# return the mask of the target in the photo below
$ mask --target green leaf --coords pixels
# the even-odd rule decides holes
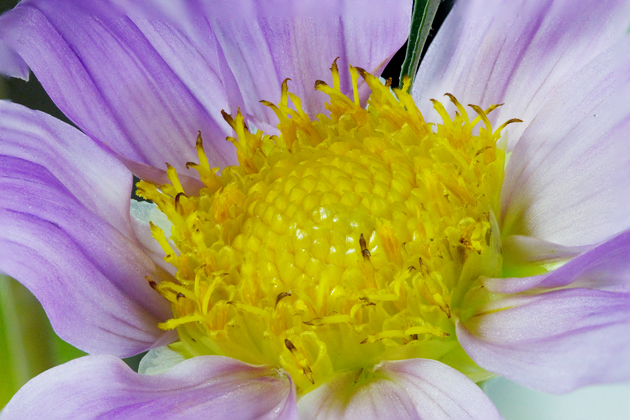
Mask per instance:
[[[410,91],[416,76],[423,49],[430,31],[439,5],[441,0],[416,0],[414,3],[409,40],[407,46],[405,59],[401,69],[400,80],[401,86],[405,78],[409,78],[409,83],[406,90]]]

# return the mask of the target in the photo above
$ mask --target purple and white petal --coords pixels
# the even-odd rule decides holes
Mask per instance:
[[[275,103],[280,100],[280,85],[285,78],[291,78],[289,89],[302,99],[302,107],[311,116],[325,111],[323,104],[328,97],[312,88],[316,80],[323,80],[332,85],[332,78],[329,68],[334,59],[338,57],[342,91],[349,93],[352,89],[349,74],[346,70],[349,64],[363,68],[378,75],[408,36],[411,2],[403,0],[373,1],[354,0],[317,2],[313,3],[284,0],[277,2],[253,2],[249,0],[241,0],[236,7],[233,3],[224,1],[207,8],[212,26],[241,92],[249,114],[262,121],[272,122],[277,120],[269,109],[257,105],[260,100],[268,100]],[[239,19],[233,19],[233,7],[239,8]]]
[[[630,143],[626,140],[630,127],[630,66],[630,37],[603,53],[595,60],[574,74],[541,109],[540,114],[530,124],[515,147],[506,169],[506,175],[502,190],[502,231],[504,235],[517,234],[530,236],[567,246],[581,246],[601,242],[630,227]]]
[[[84,2],[51,0],[33,0],[23,3],[2,17],[0,40],[19,53],[35,73],[59,108],[87,134],[107,144],[127,159],[161,168],[168,162],[182,172],[186,162],[197,160],[194,148],[197,131],[201,131],[212,166],[222,166],[235,163],[235,150],[224,137],[232,132],[219,111],[235,112],[240,105],[244,114],[275,125],[276,117],[259,100],[279,101],[281,80],[292,77],[292,91],[303,97],[305,109],[313,114],[323,110],[323,106],[315,103],[314,81],[318,79],[330,80],[329,65],[339,56],[342,70],[349,63],[379,73],[407,36],[411,2],[403,0],[359,2],[355,0],[304,5],[295,1],[269,2],[213,2],[211,6],[200,2],[162,6],[169,17],[162,17],[154,3],[130,4],[114,0],[95,6],[94,1],[82,8]],[[342,71],[344,89],[349,90],[348,72]],[[117,11],[99,14],[108,5]],[[131,18],[125,15],[127,9],[132,9]]]
[[[296,419],[295,390],[290,379],[269,368],[252,366],[233,359],[217,356],[200,356],[182,362],[163,374],[153,375],[144,375],[133,372],[124,362],[111,356],[86,356],[47,371],[33,379],[20,389],[3,411],[1,420],[26,419],[65,419],[88,420],[100,418],[179,419],[214,419],[219,420],[252,419]]]
[[[510,126],[510,150],[518,140],[525,129],[541,112],[546,103],[555,96],[557,89],[576,72],[592,61],[627,34],[630,3],[623,0],[588,0],[576,2],[571,0],[462,0],[457,2],[442,26],[424,58],[415,83],[413,93],[423,112],[432,112],[429,98],[441,99],[446,92],[453,93],[463,105],[470,103],[486,107],[492,104],[506,104],[491,114],[491,121],[500,123],[512,118],[521,118],[525,123]]]
[[[128,356],[172,341],[173,334],[158,330],[157,323],[169,318],[169,305],[148,285],[145,275],[157,282],[171,277],[153,263],[140,248],[129,219],[129,201],[131,174],[117,161],[77,130],[49,116],[13,104],[1,103],[0,136],[0,245],[0,271],[13,277],[29,288],[42,304],[59,336],[84,351]]]
[[[374,378],[358,382],[356,372],[342,375],[306,394],[297,404],[301,419],[355,419],[359,420],[382,419],[482,419],[487,420],[500,419],[500,415],[492,403],[479,387],[463,374],[435,360],[423,359],[411,359],[403,361],[384,362],[375,370]]]
[[[129,159],[161,168],[168,162],[182,172],[185,168],[185,162],[197,159],[194,145],[199,130],[206,139],[208,156],[215,167],[236,162],[234,147],[224,139],[232,131],[221,117],[220,109],[230,109],[215,57],[202,57],[180,31],[165,23],[140,26],[126,16],[108,15],[101,17],[89,14],[73,1],[35,0],[21,3],[2,17],[0,38],[20,54],[33,71],[58,107],[87,134],[110,146],[113,150]],[[184,70],[171,67],[176,52],[178,61],[189,72],[197,72],[196,84],[192,84],[181,74]],[[211,46],[215,37],[208,32],[208,42]],[[205,85],[200,89],[201,79]]]
[[[630,292],[630,262],[627,257],[630,253],[630,231],[625,231],[612,239],[590,250],[579,255],[555,270],[542,275],[522,278],[489,278],[484,280],[484,287],[494,293],[518,293],[534,288],[539,290],[550,289],[569,286],[574,287],[590,288],[618,292]]]
[[[208,33],[213,33],[220,48],[222,66],[227,65],[230,70],[223,72],[224,82],[231,87],[228,92],[232,93],[231,104],[242,105],[252,119],[275,126],[276,118],[272,112],[259,104],[260,100],[279,101],[281,83],[286,78],[291,78],[290,90],[301,98],[304,110],[312,116],[325,111],[323,104],[326,96],[312,88],[316,80],[332,81],[329,66],[338,56],[342,90],[348,94],[353,90],[347,70],[348,64],[361,67],[379,76],[389,60],[407,38],[411,11],[411,2],[404,0],[371,1],[355,0],[328,0],[316,2],[306,2],[291,0],[269,1],[235,0],[219,0],[211,3],[191,2],[181,4],[165,1],[139,1],[111,0],[136,21],[138,17],[175,22],[178,27],[184,27],[191,40],[203,49]],[[367,87],[363,86],[362,93],[367,97]],[[234,77],[228,81],[230,72]]]
[[[594,246],[569,247],[553,243],[529,236],[515,235],[511,235],[501,240],[502,252],[504,262],[507,256],[514,264],[559,264],[567,261],[593,248]]]
[[[609,382],[618,382],[630,380],[630,355],[627,350],[630,345],[630,293],[623,293],[581,288],[558,290],[536,295],[511,296],[502,301],[493,302],[492,308],[457,325],[457,338],[470,357],[481,367],[524,385],[547,392],[564,393],[586,385]]]
[[[7,101],[0,101],[0,155],[10,156],[26,160],[43,166],[69,190],[88,209],[109,223],[130,239],[134,238],[129,216],[129,200],[133,179],[131,173],[113,156],[78,130],[42,112],[34,111]]]

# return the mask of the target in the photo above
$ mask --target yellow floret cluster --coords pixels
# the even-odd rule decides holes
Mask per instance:
[[[151,283],[172,304],[174,317],[160,326],[165,329],[178,329],[181,342],[175,347],[187,357],[205,354],[227,355],[253,364],[271,365],[288,372],[302,394],[342,372],[357,371],[357,377],[384,360],[424,357],[440,360],[474,377],[478,369],[455,340],[455,320],[467,316],[466,300],[475,293],[477,277],[501,275],[500,237],[496,222],[505,156],[496,143],[505,124],[494,132],[486,115],[497,106],[484,110],[472,105],[476,118],[471,119],[463,106],[447,93],[457,110],[451,117],[439,101],[432,102],[443,121],[439,124],[427,123],[405,89],[393,89],[362,69],[350,67],[355,97],[349,98],[341,92],[337,66],[333,63],[333,87],[318,80],[314,88],[329,95],[328,112],[311,119],[300,107],[300,99],[288,91],[285,80],[279,105],[263,102],[277,114],[280,136],[266,135],[261,131],[250,132],[241,113],[225,117],[237,135],[229,139],[236,146],[239,165],[222,169],[209,167],[200,136],[196,144],[200,162],[187,165],[197,170],[205,187],[196,195],[186,195],[173,168],[168,167],[169,185],[138,184],[138,194],[155,202],[174,224],[171,233],[152,225],[152,232],[166,253],[165,260],[178,268],[174,282]],[[366,106],[361,105],[358,92],[359,75],[372,91]]]

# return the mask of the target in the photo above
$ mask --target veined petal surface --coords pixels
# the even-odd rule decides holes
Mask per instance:
[[[186,162],[196,160],[194,147],[197,131],[203,133],[211,165],[220,166],[236,163],[233,147],[224,138],[232,132],[219,111],[235,112],[240,106],[244,115],[275,125],[276,118],[259,100],[278,101],[282,79],[293,79],[292,91],[303,97],[303,108],[312,114],[323,110],[313,86],[315,79],[330,79],[329,66],[337,56],[343,66],[351,63],[379,73],[407,36],[411,2],[404,0],[359,2],[352,0],[304,5],[299,1],[259,2],[249,0],[213,2],[211,6],[203,2],[164,3],[111,1],[102,3],[54,0],[29,0],[0,18],[0,39],[18,53],[36,74],[51,97],[63,112],[87,134],[107,144],[127,159],[161,168],[167,162],[182,171]],[[345,89],[351,90],[347,76],[342,82]]]
[[[627,136],[630,126],[630,64],[630,35],[577,71],[562,87],[557,89],[525,131],[516,145],[506,168],[506,175],[502,190],[502,231],[504,235],[517,234],[531,236],[566,246],[582,246],[601,242],[630,227],[630,143]]]
[[[54,368],[40,375],[25,385],[8,404],[1,415],[2,420],[68,419],[87,420],[103,418],[114,419],[214,419],[219,420],[296,419],[295,392],[290,380],[267,368],[251,366],[230,358],[215,356],[201,356],[186,360],[164,373],[156,375],[144,375],[135,373],[123,362],[115,357],[102,355],[83,357]]]
[[[305,395],[298,403],[301,419],[355,419],[359,420],[382,419],[424,419],[429,420],[452,419],[500,419],[498,411],[481,389],[463,374],[435,360],[423,359],[411,359],[403,361],[385,362],[377,369],[375,378],[357,382],[357,372],[341,376]]]
[[[501,293],[505,294],[522,292],[534,288],[541,290],[563,287],[577,287],[592,288],[617,292],[630,292],[630,265],[627,260],[626,256],[630,255],[630,231],[625,231],[612,239],[590,250],[585,250],[562,266],[548,273],[537,276],[518,278],[489,278],[484,281],[484,287],[494,293]],[[558,253],[562,253],[561,247]]]
[[[579,256],[547,275],[537,277],[534,282],[523,284],[521,279],[503,279],[490,287],[501,292],[523,290],[524,286],[535,287],[538,294],[509,295],[490,304],[477,315],[457,326],[457,336],[464,349],[481,367],[517,382],[542,391],[561,393],[589,384],[626,381],[630,379],[630,357],[627,350],[630,345],[630,293],[628,282],[630,271],[630,232],[624,232],[613,239]],[[517,282],[517,289],[510,290],[510,282]],[[556,289],[569,286],[574,288]],[[553,290],[545,292],[545,287]]]
[[[490,119],[493,123],[519,117],[525,124],[510,126],[510,149],[556,91],[570,77],[622,38],[627,36],[630,3],[623,0],[588,0],[576,2],[571,0],[462,0],[457,2],[442,26],[424,58],[414,85],[414,98],[419,98],[422,111],[431,112],[430,104],[425,102],[430,98],[439,99],[446,91],[455,95],[462,104],[476,104],[484,108],[492,104],[506,103],[503,107],[492,113]]]
[[[3,102],[0,106],[0,184],[3,193],[0,197],[0,271],[15,278],[31,290],[44,307],[58,335],[83,351],[129,356],[160,345],[173,339],[173,334],[158,330],[157,324],[171,314],[167,303],[149,287],[145,275],[157,282],[170,276],[151,261],[140,248],[129,219],[129,201],[131,174],[114,158],[77,130],[47,115],[16,105]]]

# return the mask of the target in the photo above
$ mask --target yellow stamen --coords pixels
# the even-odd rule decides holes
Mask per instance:
[[[169,164],[167,172],[171,185],[156,186],[141,180],[137,187],[140,195],[155,202],[174,224],[170,236],[152,224],[153,235],[178,271],[174,281],[151,286],[172,303],[174,318],[158,326],[164,329],[177,329],[188,354],[219,354],[238,358],[248,363],[273,365],[290,373],[301,395],[343,371],[363,372],[384,360],[418,357],[435,358],[469,373],[478,370],[455,341],[455,321],[468,313],[463,303],[479,276],[499,276],[501,268],[500,239],[494,215],[499,213],[499,193],[503,178],[504,152],[495,145],[503,129],[512,119],[493,131],[487,116],[496,106],[484,110],[471,104],[477,116],[471,121],[465,109],[452,94],[445,94],[458,110],[452,117],[438,100],[432,102],[443,122],[427,123],[405,88],[392,89],[361,68],[349,67],[354,92],[351,98],[342,93],[336,59],[331,68],[333,84],[317,81],[314,88],[329,95],[328,114],[312,119],[302,109],[300,99],[289,91],[288,80],[283,81],[280,104],[264,103],[278,116],[279,137],[250,132],[239,109],[235,116],[223,115],[237,136],[229,139],[236,147],[239,166],[224,168],[220,176],[209,165],[200,135],[196,144],[199,162],[187,164],[196,170],[205,186],[196,197],[185,195],[176,172]],[[366,107],[361,106],[358,90],[359,76],[373,92]]]

